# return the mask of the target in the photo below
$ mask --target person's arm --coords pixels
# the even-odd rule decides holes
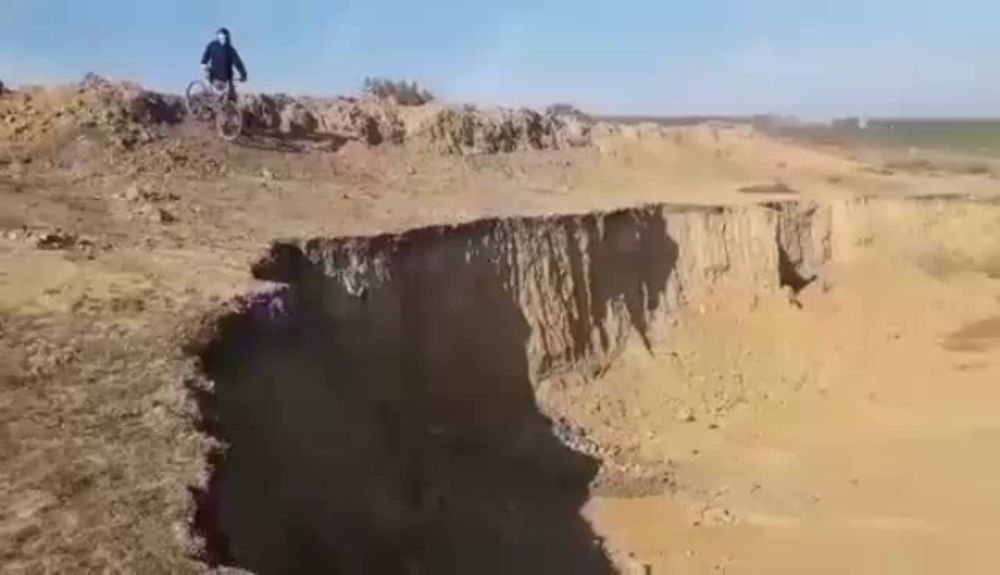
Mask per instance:
[[[243,62],[235,48],[230,47],[233,63],[240,75],[240,79],[245,82],[247,79],[247,72]]]
[[[201,61],[202,66],[208,66],[211,59],[211,50],[212,46],[210,42],[204,50],[203,55]]]

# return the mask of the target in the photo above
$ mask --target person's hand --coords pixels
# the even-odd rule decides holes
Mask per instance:
[[[248,82],[247,81],[247,77],[245,76],[243,76],[239,78],[239,82],[242,83]]]

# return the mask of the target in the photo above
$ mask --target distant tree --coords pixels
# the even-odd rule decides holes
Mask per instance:
[[[568,116],[583,120],[589,120],[590,116],[582,111],[572,104],[563,102],[559,102],[548,106],[545,111],[548,116]]]
[[[422,89],[415,81],[408,82],[404,80],[394,81],[387,79],[366,77],[363,84],[363,92],[380,99],[391,100],[402,106],[418,106],[426,104],[434,100],[434,95],[426,89]]]

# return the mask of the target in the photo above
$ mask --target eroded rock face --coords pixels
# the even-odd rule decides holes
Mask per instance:
[[[282,272],[274,277],[261,268],[265,277],[295,285],[301,300],[322,302],[324,315],[367,318],[369,314],[402,313],[389,303],[405,297],[397,291],[427,284],[429,293],[413,296],[431,302],[447,300],[449,308],[424,315],[439,317],[495,308],[499,302],[478,301],[476,286],[487,280],[500,284],[499,294],[511,299],[522,312],[530,332],[526,345],[533,380],[560,369],[579,369],[583,363],[600,372],[629,337],[661,338],[665,315],[678,308],[687,299],[724,282],[737,282],[753,289],[778,289],[784,264],[805,275],[814,275],[829,257],[829,210],[793,202],[744,208],[683,208],[655,206],[579,216],[487,220],[454,227],[431,228],[372,238],[319,239],[308,242],[298,251],[292,246],[281,247]],[[294,273],[287,264],[288,252],[299,253]],[[375,321],[380,324],[402,321],[395,317]]]

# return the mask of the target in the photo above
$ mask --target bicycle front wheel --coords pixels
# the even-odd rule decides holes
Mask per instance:
[[[243,128],[243,113],[237,103],[232,101],[227,100],[219,105],[216,116],[216,121],[218,132],[223,139],[230,141],[234,140],[241,135]]]
[[[187,110],[190,116],[196,120],[205,121],[211,118],[214,95],[211,89],[203,81],[197,80],[190,83],[187,88],[185,95],[185,102]]]

